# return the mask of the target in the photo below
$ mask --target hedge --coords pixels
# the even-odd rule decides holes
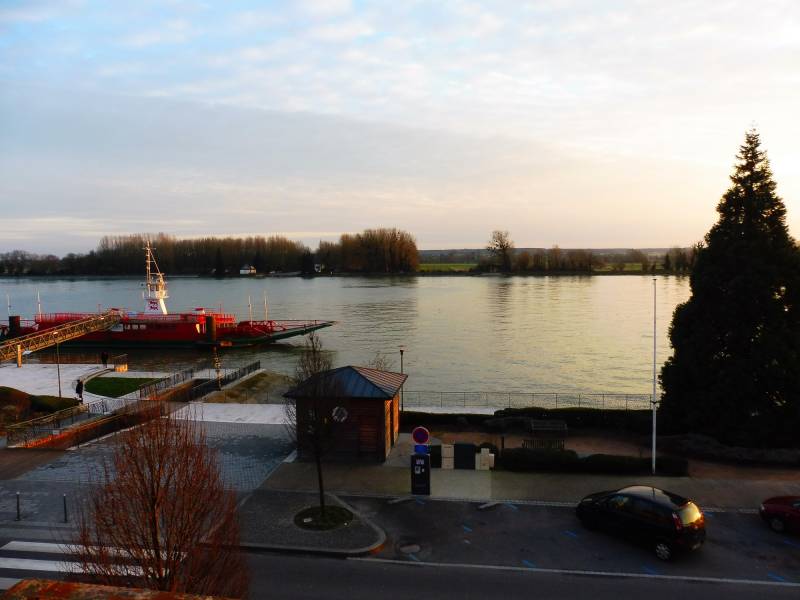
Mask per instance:
[[[523,448],[505,449],[498,462],[505,469],[511,471],[538,471],[571,472],[580,470],[581,460],[575,451],[569,450],[531,449]]]
[[[649,474],[651,470],[651,459],[619,455],[597,454],[581,458],[573,450],[561,450],[513,448],[504,451],[498,461],[500,467],[509,471],[534,472],[575,472],[599,474],[624,474],[628,475]],[[664,456],[657,458],[656,470],[658,475],[683,476],[688,475],[688,460],[681,458]]]
[[[50,413],[55,412],[76,406],[78,404],[78,400],[74,398],[50,396],[30,396],[32,411],[39,412]]]
[[[618,410],[614,409],[604,410],[593,408],[569,408],[549,409],[536,407],[510,408],[497,410],[493,415],[482,414],[430,413],[419,411],[404,411],[401,415],[401,426],[407,431],[418,425],[431,427],[444,426],[465,426],[476,427],[500,433],[518,430],[525,430],[525,425],[530,419],[553,420],[563,420],[569,428],[616,428],[644,434],[651,432],[652,422],[652,412],[648,410]],[[669,433],[668,429],[662,428],[662,433]]]

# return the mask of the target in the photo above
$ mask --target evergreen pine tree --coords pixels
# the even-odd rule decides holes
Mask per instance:
[[[671,272],[672,268],[669,251],[667,252],[664,257],[663,264],[663,270],[666,272]]]
[[[705,244],[696,246],[690,281],[692,295],[688,301],[676,308],[669,336],[675,353],[662,368],[662,411],[668,423],[680,430],[707,433],[725,442],[750,445],[797,444],[800,425],[800,253],[786,226],[786,208],[775,192],[775,185],[766,155],[761,149],[758,132],[752,130],[746,133],[731,180],[732,184],[717,206],[719,220],[706,235]]]

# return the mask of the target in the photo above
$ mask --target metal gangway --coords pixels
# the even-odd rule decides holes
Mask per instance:
[[[0,343],[0,362],[7,360],[15,360],[20,366],[23,353],[30,352],[72,340],[93,332],[102,331],[109,329],[121,321],[121,313],[115,309],[104,312],[67,322],[61,325],[10,339]]]

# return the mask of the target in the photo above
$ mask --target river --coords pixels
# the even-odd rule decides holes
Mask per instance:
[[[168,308],[173,312],[201,306],[222,308],[247,320],[249,314],[248,295],[252,301],[254,318],[263,319],[265,291],[270,319],[332,319],[339,323],[319,333],[325,349],[331,351],[334,365],[365,364],[384,352],[395,370],[400,370],[399,347],[404,346],[404,371],[409,374],[407,390],[598,393],[649,394],[652,386],[653,285],[651,276],[603,276],[509,277],[492,276],[344,277],[236,279],[168,278],[169,293]],[[140,279],[71,278],[67,279],[1,278],[0,298],[11,297],[12,313],[31,318],[36,311],[36,294],[40,294],[43,312],[92,311],[101,306],[142,310]],[[657,365],[670,355],[667,332],[675,306],[689,297],[688,278],[661,275],[656,280],[657,336]],[[222,355],[224,366],[235,366],[258,358],[267,370],[291,374],[302,346],[302,337],[255,349],[226,350]],[[154,350],[131,352],[131,368],[177,368],[209,365],[209,353],[201,351]]]

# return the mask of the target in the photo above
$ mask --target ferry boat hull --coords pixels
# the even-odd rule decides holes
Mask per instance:
[[[110,309],[119,319],[108,329],[91,332],[63,343],[72,346],[111,347],[244,347],[265,344],[304,334],[333,325],[334,321],[266,320],[266,296],[265,301],[265,321],[252,320],[252,306],[250,320],[237,322],[234,315],[203,308],[195,308],[193,312],[169,314],[165,301],[168,297],[166,282],[158,267],[149,241],[145,248],[144,312],[129,312],[117,309]],[[18,316],[10,316],[7,324],[0,324],[0,341],[28,334],[54,330],[71,322],[93,317],[97,313],[59,313],[43,314],[39,312],[32,321],[21,321]]]

